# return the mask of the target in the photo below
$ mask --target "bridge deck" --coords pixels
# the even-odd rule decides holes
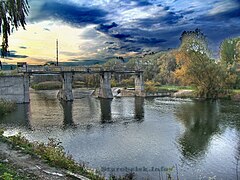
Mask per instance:
[[[140,72],[144,72],[141,70],[131,69],[123,67],[118,68],[106,67],[91,67],[73,66],[29,66],[26,68],[27,67],[23,68],[23,67],[18,68],[18,73],[38,74],[58,74],[70,72],[72,73],[89,74],[94,74],[106,72],[110,72],[120,74],[135,74]]]

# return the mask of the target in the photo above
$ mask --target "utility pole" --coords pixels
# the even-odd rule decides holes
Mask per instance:
[[[56,62],[57,64],[56,65],[58,66],[58,38],[56,41]]]

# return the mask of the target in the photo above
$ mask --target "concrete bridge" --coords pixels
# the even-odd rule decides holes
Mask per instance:
[[[144,96],[144,89],[143,70],[127,69],[123,67],[119,68],[105,67],[89,67],[72,66],[74,67],[66,66],[28,66],[24,68],[18,68],[18,73],[23,75],[20,77],[22,78],[21,83],[24,83],[19,87],[24,87],[22,91],[24,91],[17,95],[21,96],[22,93],[23,98],[18,97],[17,100],[18,103],[27,103],[30,101],[29,90],[29,77],[34,74],[56,74],[61,75],[62,84],[62,88],[58,94],[58,99],[66,101],[73,101],[73,94],[72,89],[73,79],[73,75],[77,73],[80,74],[99,74],[100,78],[100,86],[98,94],[98,97],[106,99],[112,99],[113,97],[111,86],[111,80],[112,74],[131,74],[135,76],[135,92],[136,96]],[[11,75],[11,80],[16,86],[16,83],[19,84],[19,81],[15,79]],[[8,87],[11,87],[11,82],[8,82]],[[9,80],[2,80],[3,84]],[[9,95],[7,99],[11,100],[11,95]],[[0,85],[0,90],[2,88]],[[1,92],[0,99],[2,94]],[[16,90],[11,90],[14,91]]]

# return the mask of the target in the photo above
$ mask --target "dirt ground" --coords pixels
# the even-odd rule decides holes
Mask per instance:
[[[87,178],[78,175],[72,174],[71,173],[64,170],[58,169],[55,168],[50,166],[42,160],[36,157],[33,157],[29,155],[24,153],[20,150],[16,150],[11,148],[10,145],[2,142],[0,142],[0,162],[6,162],[12,165],[17,168],[18,171],[21,172],[28,174],[33,175],[33,179],[50,180],[63,180],[78,179],[87,180]]]

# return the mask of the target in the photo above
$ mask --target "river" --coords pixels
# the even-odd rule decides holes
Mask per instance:
[[[85,92],[71,103],[60,103],[56,98],[57,91],[31,91],[31,104],[19,105],[16,111],[4,117],[0,117],[0,127],[7,129],[5,135],[11,135],[20,132],[30,140],[35,141],[47,142],[49,138],[55,138],[61,142],[67,153],[71,154],[75,160],[88,166],[102,171],[103,174],[107,176],[112,173],[118,175],[134,170],[138,179],[166,179],[166,174],[171,173],[173,177],[183,179],[207,179],[211,178],[222,179],[237,179],[239,168],[237,163],[240,157],[240,102],[226,101],[196,101],[188,99],[160,98],[138,98],[130,97],[118,98],[111,100],[101,100],[87,96]]]

